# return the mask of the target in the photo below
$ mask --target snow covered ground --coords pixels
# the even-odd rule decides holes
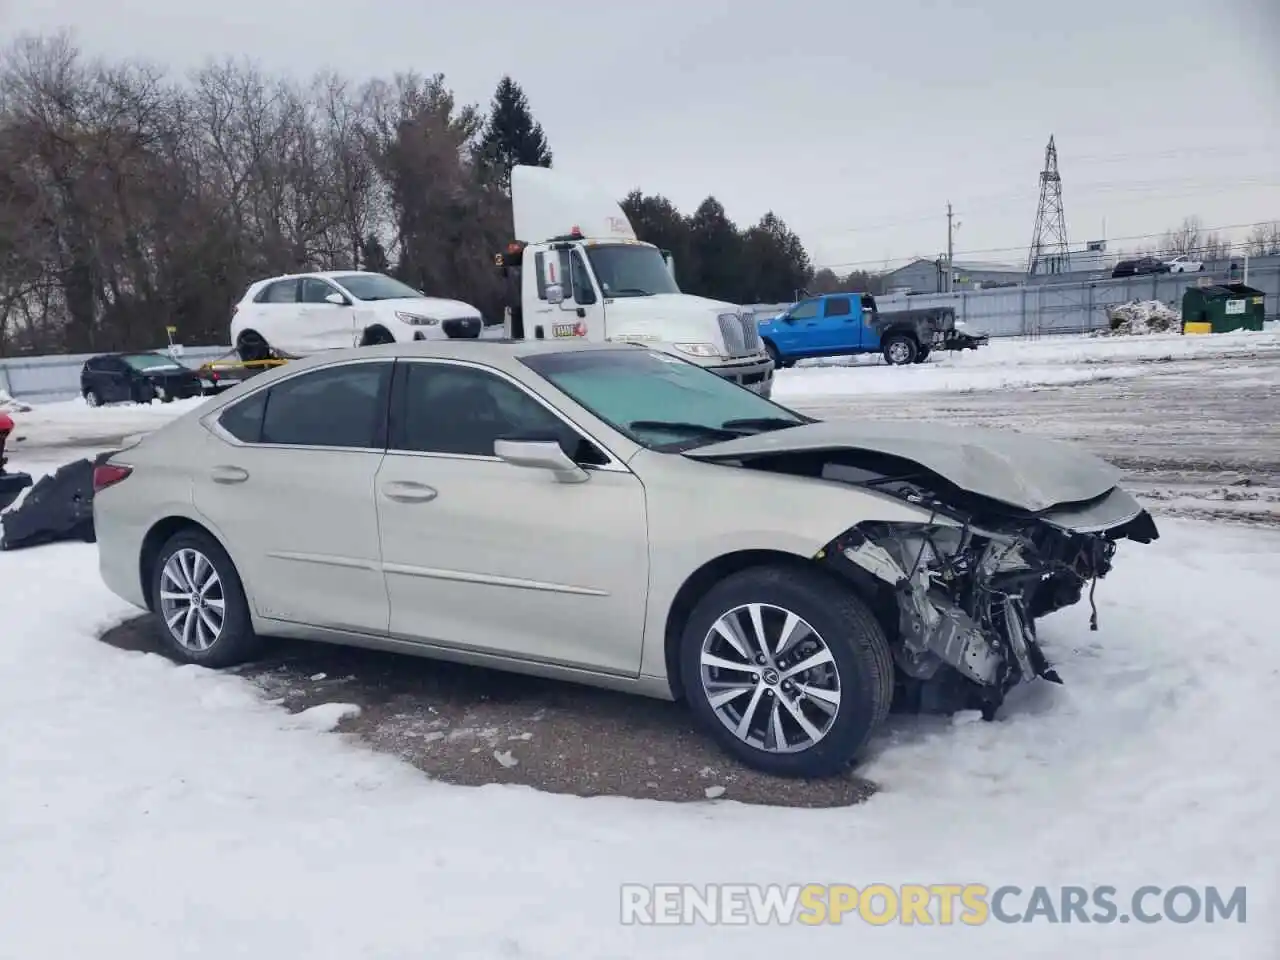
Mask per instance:
[[[1084,607],[1048,619],[1043,633],[1067,683],[1031,688],[995,723],[898,720],[865,771],[882,789],[864,806],[823,811],[552,796],[517,787],[454,788],[429,781],[409,767],[290,718],[239,679],[105,646],[95,639],[101,629],[132,612],[98,583],[92,546],[60,545],[0,556],[6,602],[0,673],[0,928],[7,957],[78,960],[108,950],[138,960],[229,957],[526,958],[776,957],[789,948],[872,957],[1185,958],[1274,958],[1279,823],[1274,812],[1280,756],[1275,690],[1280,661],[1268,596],[1280,578],[1280,534],[1173,521],[1157,545],[1124,547],[1115,573],[1099,590],[1100,630],[1090,634]],[[969,883],[1035,885],[1108,884],[1124,898],[1142,885],[1248,886],[1248,923],[874,927],[849,917],[840,928],[642,927],[619,925],[619,884],[669,882]]]
[[[864,773],[881,788],[864,806],[822,810],[751,807],[724,800],[694,804],[547,795],[514,786],[455,787],[433,782],[405,764],[325,730],[341,705],[293,718],[246,681],[107,646],[96,639],[104,628],[136,613],[100,586],[93,546],[64,543],[0,556],[0,785],[0,956],[56,960],[109,952],[132,958],[471,958],[776,957],[796,947],[828,955],[964,959],[997,956],[1271,960],[1279,954],[1280,742],[1270,724],[1280,719],[1280,652],[1270,597],[1280,579],[1280,530],[1161,518],[1162,539],[1151,545],[1122,544],[1115,571],[1098,587],[1099,631],[1089,632],[1087,603],[1052,616],[1041,631],[1066,684],[1038,684],[1012,699],[998,723],[897,719],[877,741]],[[841,927],[638,927],[619,924],[620,883],[746,883],[1112,885],[1120,903],[1140,885],[1248,887],[1248,922],[947,926],[872,926],[850,916]],[[842,368],[784,370],[781,381],[811,404],[858,415],[858,393],[877,393],[872,411],[936,411],[939,390],[965,393],[962,421],[1003,395],[984,394],[1018,371],[1133,369],[1154,403],[1186,363],[1220,370],[1204,383],[1257,380],[1259,394],[1275,399],[1278,336],[1022,342],[908,369]],[[146,430],[183,406],[91,410],[75,402],[21,413],[11,466],[36,472],[94,450],[95,440]],[[1011,404],[1072,421],[1032,423],[1066,435],[1089,420],[1089,396],[1064,407],[1050,379],[1039,393],[1012,392],[982,415],[998,420]],[[1188,416],[1185,398],[1170,405],[1167,456],[1178,455],[1176,435]],[[891,377],[925,395],[896,406],[880,386]],[[1248,449],[1260,465],[1276,459],[1267,449],[1263,422]]]
[[[1225,362],[1280,350],[1280,332],[1267,331],[1201,336],[1157,334],[1134,338],[1073,336],[1032,339],[997,339],[979,350],[935,354],[928,363],[903,367],[888,366],[879,356],[802,361],[794,368],[777,371],[774,396],[783,403],[841,396],[980,391],[1074,384],[1093,381],[1133,378],[1148,375],[1152,363],[1176,364],[1211,359]]]

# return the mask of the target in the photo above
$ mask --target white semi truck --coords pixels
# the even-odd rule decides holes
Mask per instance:
[[[639,240],[620,205],[606,192],[545,167],[514,166],[511,176],[515,241],[494,258],[506,281],[505,334],[514,339],[583,338],[590,341],[631,341],[674,354],[767,397],[771,394],[774,365],[759,335],[753,313],[736,305],[682,293],[676,283],[671,255]]]

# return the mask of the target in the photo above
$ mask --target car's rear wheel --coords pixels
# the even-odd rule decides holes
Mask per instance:
[[[689,704],[701,724],[727,751],[751,767],[776,776],[823,777],[840,773],[854,761],[873,731],[887,717],[893,694],[893,667],[886,637],[875,617],[851,589],[819,572],[784,566],[764,566],[744,570],[721,581],[697,604],[684,629],[680,654],[681,676]]]
[[[98,407],[102,405],[102,399],[96,388],[89,388],[84,394],[84,398],[88,406],[93,407]]]
[[[271,359],[271,349],[265,340],[254,331],[248,330],[243,332],[237,340],[236,349],[237,354],[242,362],[257,362]]]
[[[261,649],[261,642],[253,630],[247,599],[234,564],[218,542],[201,530],[190,529],[177,532],[159,551],[151,576],[152,608],[161,620],[161,633],[171,656],[183,662],[214,668],[230,666],[252,658]]]
[[[903,365],[913,363],[918,355],[918,346],[914,338],[901,334],[889,337],[882,345],[882,351],[886,362],[892,365]]]

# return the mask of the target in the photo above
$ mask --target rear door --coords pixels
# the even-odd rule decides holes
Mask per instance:
[[[300,281],[296,277],[270,283],[259,292],[252,303],[252,322],[246,321],[245,326],[256,330],[273,348],[288,353],[302,356],[304,352],[299,300]]]
[[[306,342],[306,353],[329,349],[340,349],[358,346],[359,340],[355,333],[355,310],[348,296],[325,279],[314,277],[305,277],[301,280],[299,313],[300,321],[298,337]],[[338,306],[324,299],[334,293],[343,297],[344,303]]]
[[[215,527],[229,548],[259,615],[276,621],[382,636],[387,630],[388,606],[381,564],[373,484],[385,451],[386,409],[394,360],[361,359],[318,367],[274,382],[223,409],[210,436],[192,488],[196,507]]]
[[[854,349],[858,348],[860,342],[858,316],[851,297],[846,295],[831,295],[822,299],[823,313],[816,334],[817,345],[825,350],[834,351]]]
[[[101,386],[101,395],[104,402],[125,402],[133,399],[132,383],[133,379],[133,370],[122,358],[115,356],[102,358],[98,380]]]

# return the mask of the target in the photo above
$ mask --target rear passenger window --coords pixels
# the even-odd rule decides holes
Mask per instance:
[[[847,297],[831,297],[826,300],[825,316],[829,318],[849,316],[852,312],[850,299]]]
[[[310,446],[385,449],[387,403],[393,362],[359,362],[324,368],[287,379],[269,389],[260,437],[260,443]]]
[[[268,285],[255,299],[258,303],[297,303],[298,282],[295,278],[276,282]]]
[[[218,422],[221,427],[238,440],[245,443],[256,443],[260,441],[262,424],[268,391],[263,390],[227,407],[220,416]]]

